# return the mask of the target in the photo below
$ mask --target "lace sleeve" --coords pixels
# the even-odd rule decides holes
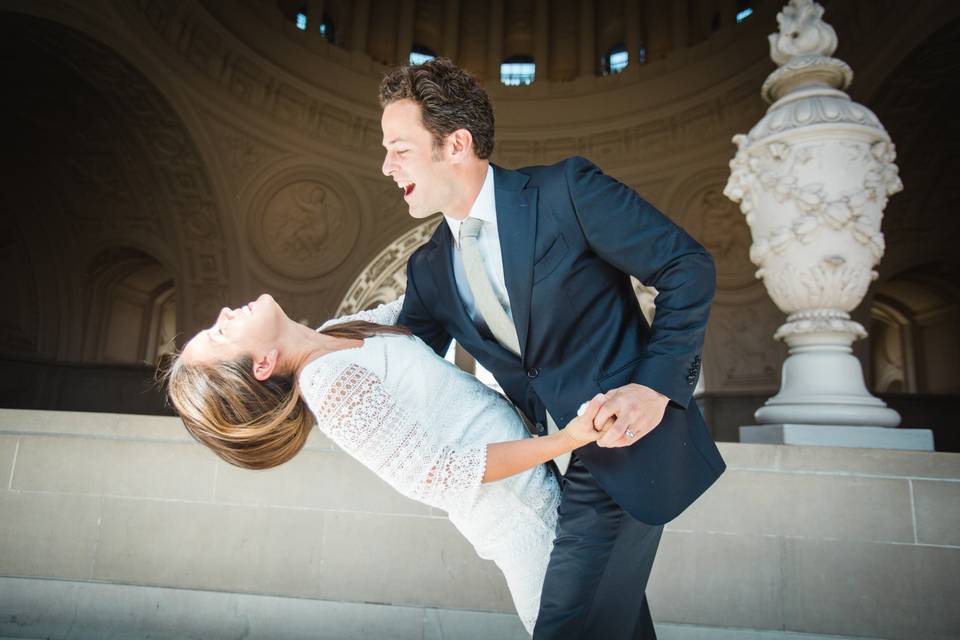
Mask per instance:
[[[405,496],[452,513],[468,511],[475,502],[485,470],[486,458],[486,445],[463,447],[439,440],[436,435],[444,430],[426,428],[407,414],[374,373],[364,367],[351,363],[337,372],[318,371],[305,383],[304,396],[317,418],[318,427],[347,453],[366,466]]]
[[[356,320],[361,320],[384,325],[395,325],[403,305],[404,296],[402,295],[392,302],[381,304],[372,309],[361,311],[354,314],[328,320],[320,326],[318,330],[326,328],[333,325]]]

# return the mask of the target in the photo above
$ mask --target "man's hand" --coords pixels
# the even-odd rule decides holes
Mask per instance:
[[[615,420],[597,441],[597,446],[610,448],[629,446],[633,444],[655,428],[662,421],[669,398],[650,388],[636,383],[632,383],[609,391],[605,394],[606,400],[594,418],[594,426],[599,432],[608,420],[615,416]]]

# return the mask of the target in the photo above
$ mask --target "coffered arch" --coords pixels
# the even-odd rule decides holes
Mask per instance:
[[[203,133],[199,127],[188,127],[191,110],[174,108],[172,100],[123,53],[124,40],[105,25],[79,19],[75,12],[64,16],[29,16],[25,12],[0,12],[5,71],[11,98],[3,104],[5,133],[4,207],[9,223],[23,239],[16,262],[30,266],[31,274],[24,273],[19,295],[28,311],[21,314],[20,326],[10,329],[21,338],[3,341],[14,346],[13,352],[50,361],[83,361],[91,356],[85,348],[82,268],[107,247],[133,247],[154,257],[174,278],[178,291],[178,333],[187,334],[207,320],[213,311],[229,299],[232,255],[236,253],[231,225],[226,223],[216,185],[219,181],[211,153],[201,153]],[[50,12],[50,5],[35,7]]]

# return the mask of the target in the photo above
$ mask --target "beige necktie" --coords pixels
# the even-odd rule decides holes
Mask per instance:
[[[494,292],[493,286],[487,274],[483,258],[479,250],[478,237],[483,221],[469,217],[461,223],[459,235],[463,261],[469,287],[474,297],[476,307],[493,335],[501,345],[508,349],[516,355],[520,356],[520,347],[515,325]],[[570,458],[570,453],[566,453],[554,459],[562,475],[566,472]],[[551,415],[547,411],[547,425],[548,433],[554,433],[558,431],[557,425]]]
[[[492,283],[486,272],[484,261],[478,246],[478,237],[482,224],[481,220],[474,218],[467,218],[462,223],[460,229],[460,241],[464,266],[470,290],[474,297],[476,307],[493,335],[501,345],[508,349],[516,355],[520,356],[520,347],[515,326],[494,291]]]

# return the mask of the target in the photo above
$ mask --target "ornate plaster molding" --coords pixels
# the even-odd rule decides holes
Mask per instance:
[[[395,299],[404,293],[406,286],[406,264],[412,253],[431,237],[441,218],[437,215],[403,234],[375,256],[354,281],[338,307],[334,317],[354,313]]]
[[[267,267],[281,276],[302,280],[317,278],[331,273],[344,261],[356,245],[360,231],[359,215],[360,203],[352,189],[341,177],[312,165],[303,165],[274,173],[259,187],[246,212],[247,239],[255,254]]]
[[[820,57],[831,56],[836,49],[838,42],[837,36],[832,26],[822,20],[824,8],[812,0],[795,0],[783,8],[777,15],[779,32],[768,36],[770,47],[770,58],[781,67],[798,57],[811,55]]]
[[[137,19],[160,36],[174,55],[217,87],[231,100],[268,117],[281,126],[291,127],[315,140],[367,156],[380,154],[381,131],[378,119],[357,112],[341,100],[334,100],[320,89],[294,77],[270,61],[262,58],[239,41],[200,6],[189,2],[171,4],[150,0],[140,0]],[[586,117],[582,133],[572,136],[545,135],[541,138],[515,137],[517,130],[501,124],[496,153],[497,160],[507,165],[548,162],[570,155],[583,155],[605,165],[636,161],[638,155],[683,148],[688,149],[702,144],[704,136],[719,135],[743,121],[744,115],[758,110],[752,95],[753,77],[733,81],[725,88],[711,88],[706,100],[652,120],[645,111],[618,117],[609,122],[595,123]],[[370,111],[376,113],[374,97],[371,93]]]
[[[150,172],[127,166],[120,168],[77,158],[76,175],[104,201],[122,202],[132,194],[134,213],[112,220],[113,224],[99,224],[95,219],[86,221],[92,244],[110,246],[126,242],[162,257],[177,254],[178,304],[178,322],[182,328],[193,328],[196,319],[212,317],[226,301],[231,276],[227,244],[209,171],[184,121],[157,87],[119,52],[80,30],[45,18],[24,16],[25,30],[39,47],[71,67],[107,102],[117,107],[114,112],[144,158]],[[123,184],[110,177],[120,170],[128,183]]]

